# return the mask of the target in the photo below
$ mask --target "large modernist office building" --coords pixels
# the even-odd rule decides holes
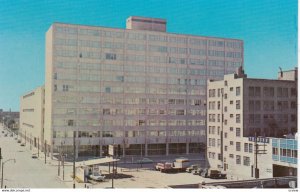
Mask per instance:
[[[297,69],[293,70],[280,72],[277,80],[265,79],[256,79],[248,78],[241,69],[235,74],[231,74],[225,75],[223,80],[211,81],[208,82],[207,96],[207,154],[210,167],[214,169],[219,169],[226,172],[229,177],[236,177],[239,179],[246,179],[255,178],[256,157],[254,153],[267,153],[258,155],[257,161],[259,173],[256,177],[270,177],[291,175],[295,175],[297,164],[297,141],[292,139],[283,139],[284,137],[288,138],[297,132]],[[255,136],[259,137],[257,150],[255,143]]]
[[[106,153],[108,145],[114,145],[118,155],[160,155],[198,153],[205,150],[206,142],[206,97],[207,79],[221,79],[224,74],[233,73],[236,68],[243,65],[243,44],[241,40],[234,39],[166,33],[166,20],[140,17],[129,17],[126,22],[126,29],[99,27],[58,23],[54,23],[46,34],[46,66],[45,89],[45,110],[44,137],[51,152],[55,152],[63,144],[65,152],[71,152],[73,148],[73,138],[75,134],[76,156],[100,156]]]

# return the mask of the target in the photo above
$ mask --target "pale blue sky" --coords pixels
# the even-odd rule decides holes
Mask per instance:
[[[45,57],[45,33],[53,22],[61,22],[79,24],[125,28],[125,20],[130,15],[163,18],[167,19],[167,32],[235,38],[244,40],[245,70],[249,77],[260,78],[276,78],[279,66],[284,69],[291,69],[297,66],[297,15],[298,9],[297,0],[191,0],[187,1],[181,0],[166,1],[156,0],[149,1],[133,0],[76,1],[44,1],[40,0],[32,1],[18,1],[2,0],[0,9],[0,108],[6,109],[19,110],[19,97],[25,93],[44,83]]]

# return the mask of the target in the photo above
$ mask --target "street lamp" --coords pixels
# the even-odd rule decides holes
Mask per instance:
[[[14,161],[15,164],[16,162],[16,160],[14,159],[9,159],[3,162],[2,163],[2,170],[1,168],[2,172],[1,176],[2,174],[1,183],[1,188],[3,188],[3,178],[4,178],[3,174],[4,170],[3,172],[4,168],[4,165],[5,163],[10,161]]]

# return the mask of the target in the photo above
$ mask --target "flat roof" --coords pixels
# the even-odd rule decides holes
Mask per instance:
[[[106,158],[93,159],[84,161],[76,162],[75,163],[75,167],[88,166],[96,165],[106,163],[115,162],[121,160],[119,159],[114,159],[111,157],[104,157]]]
[[[121,28],[115,27],[99,26],[93,25],[79,24],[69,23],[59,22],[55,21],[57,22],[53,22],[50,27],[56,24],[61,25],[71,25],[75,27],[83,27],[100,28],[116,30],[131,31],[133,31],[145,33],[145,31],[158,33],[165,34],[176,35],[192,37],[197,37],[218,39],[229,40],[239,41],[243,42],[243,40],[241,39],[226,37],[222,37],[210,36],[204,35],[192,34],[178,33],[163,31],[165,32],[159,31],[142,30],[132,29]]]

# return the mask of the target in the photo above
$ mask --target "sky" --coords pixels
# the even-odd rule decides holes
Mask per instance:
[[[0,109],[18,111],[20,107],[20,96],[45,83],[45,34],[53,22],[58,22],[119,28],[125,28],[126,17],[137,16],[163,18],[167,20],[167,32],[240,39],[244,41],[244,70],[250,78],[263,78],[272,79],[277,78],[277,73],[280,67],[284,70],[292,69],[297,66],[297,47],[298,7],[297,0],[171,0],[142,0],[96,0],[92,1],[86,0],[59,1],[49,0],[21,1],[1,0],[0,15]]]

